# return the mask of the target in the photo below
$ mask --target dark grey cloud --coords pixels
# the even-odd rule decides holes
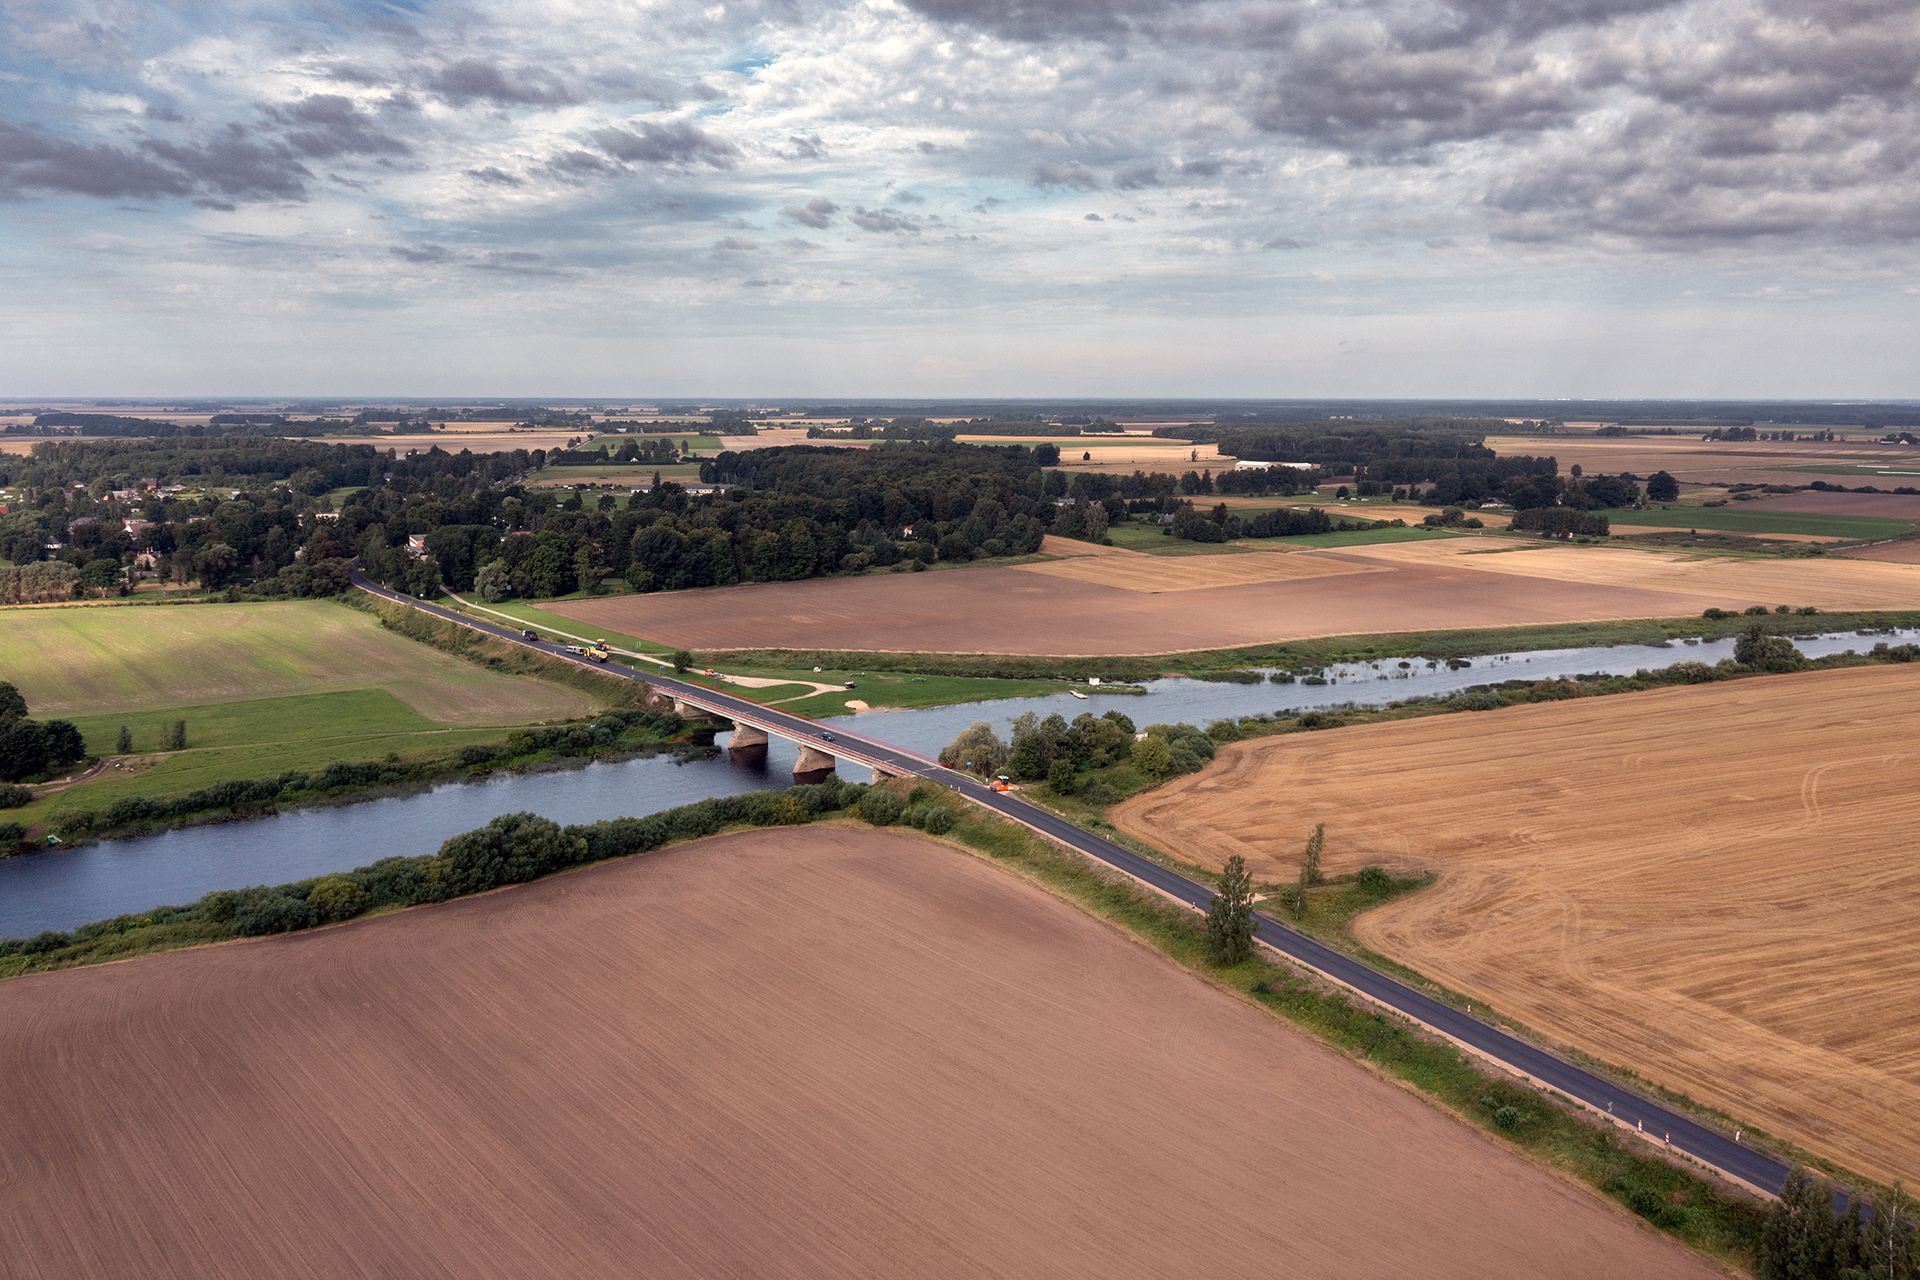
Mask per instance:
[[[804,225],[818,229],[825,229],[831,225],[831,216],[838,211],[837,206],[831,201],[823,197],[815,197],[804,206],[791,205],[781,209],[781,216]]]
[[[897,233],[920,234],[921,230],[916,217],[902,216],[883,209],[869,210],[863,207],[856,207],[855,211],[847,216],[850,221],[864,230],[880,233]]]
[[[1180,166],[1181,176],[1216,177],[1223,172],[1224,166],[1219,160],[1210,158],[1201,158],[1182,162]]]
[[[177,168],[132,150],[100,144],[88,145],[48,136],[42,132],[0,122],[0,197],[30,191],[62,192],[109,199],[177,197],[193,193],[193,181]]]
[[[1042,41],[1067,36],[1107,38],[1118,36],[1166,10],[1177,7],[1176,0],[906,0],[910,8],[938,21],[974,27],[1014,40]]]
[[[309,158],[324,159],[344,155],[377,155],[400,156],[412,154],[412,148],[405,142],[381,130],[373,117],[359,110],[351,100],[341,95],[317,94],[289,104],[265,107],[267,117],[285,127],[281,137],[296,151]]]
[[[390,78],[382,73],[353,63],[341,62],[327,68],[323,73],[328,79],[368,87],[383,87],[391,83]]]
[[[390,246],[389,253],[408,262],[418,264],[436,264],[453,260],[454,254],[442,245],[431,243],[425,243],[415,246]]]
[[[1124,166],[1114,174],[1114,185],[1118,190],[1134,190],[1160,186],[1157,165],[1151,161],[1142,161]]]
[[[1077,161],[1042,162],[1035,167],[1031,181],[1032,185],[1040,188],[1063,187],[1085,192],[1089,192],[1101,189],[1102,183],[1095,172],[1084,164]]]
[[[569,104],[580,100],[568,81],[554,71],[537,67],[506,70],[482,59],[468,58],[445,66],[427,78],[426,87],[453,105],[464,106],[480,100],[501,106],[527,105],[542,106]]]
[[[486,184],[500,186],[515,187],[524,186],[524,180],[495,166],[487,166],[465,170],[466,175]]]
[[[1083,220],[1091,222],[1104,222],[1105,220],[1102,216],[1096,213],[1089,213],[1085,215]]]
[[[568,274],[547,264],[548,260],[543,254],[527,251],[491,251],[482,260],[471,264],[472,269],[528,277],[555,277]]]
[[[561,175],[574,178],[588,178],[608,175],[617,172],[616,167],[597,155],[583,150],[574,149],[559,154],[548,161],[548,168]]]
[[[911,190],[903,189],[895,192],[889,197],[892,202],[905,205],[922,205],[926,203],[925,197]]]
[[[798,161],[807,161],[825,159],[829,153],[818,133],[790,135],[787,146],[777,151],[783,158]]]
[[[258,135],[238,124],[230,124],[200,143],[178,144],[150,138],[142,143],[144,151],[186,174],[198,184],[225,198],[251,201],[272,200],[295,201],[305,199],[305,183],[314,177],[284,142],[270,136]]]
[[[634,129],[609,128],[593,131],[589,136],[603,151],[621,161],[657,164],[702,164],[717,169],[730,169],[736,166],[740,153],[734,144],[705,132],[685,122],[675,121],[662,125],[644,121]]]

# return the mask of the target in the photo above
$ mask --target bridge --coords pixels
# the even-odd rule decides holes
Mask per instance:
[[[1258,943],[1539,1087],[1556,1092],[1620,1130],[1714,1170],[1765,1195],[1777,1195],[1790,1171],[1786,1163],[1491,1024],[1388,976],[1273,919],[1256,913]],[[1210,888],[1008,793],[997,792],[973,776],[945,768],[936,761],[848,729],[826,730],[816,721],[673,678],[609,665],[601,669],[611,675],[643,682],[687,708],[704,710],[765,734],[773,734],[802,743],[803,760],[846,759],[873,769],[877,776],[918,776],[940,783],[973,802],[1128,875],[1146,887],[1193,910],[1205,912],[1215,896]],[[504,640],[536,648],[562,658],[581,661],[558,644],[528,642],[519,631],[477,620],[381,587],[362,576],[355,560],[352,581],[364,591]],[[1845,1208],[1844,1192],[1836,1192],[1836,1205]]]

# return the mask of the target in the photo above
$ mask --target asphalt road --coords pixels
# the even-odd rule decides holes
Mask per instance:
[[[1259,942],[1494,1060],[1702,1162],[1767,1192],[1778,1192],[1789,1171],[1787,1165],[1584,1070],[1536,1046],[1409,987],[1266,916],[1257,914]],[[725,716],[890,773],[927,777],[1204,912],[1212,900],[1211,889],[1008,793],[994,791],[970,775],[952,771],[920,755],[839,726],[827,728],[819,722],[657,673],[636,671],[608,663],[597,669],[644,683]],[[355,563],[353,582],[365,591],[498,637],[581,662],[560,643],[530,642],[516,629],[479,620],[383,588],[363,576]]]

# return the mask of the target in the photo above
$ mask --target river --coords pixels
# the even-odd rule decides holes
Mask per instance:
[[[720,758],[677,764],[666,755],[535,774],[500,773],[478,782],[444,783],[422,793],[284,813],[251,821],[204,825],[151,836],[0,859],[0,937],[22,937],[167,904],[185,904],[214,889],[286,882],[367,863],[384,856],[431,853],[447,838],[505,813],[529,810],[563,824],[647,813],[709,797],[789,785],[797,748],[775,737],[762,768],[742,767]],[[1714,662],[1733,653],[1731,640],[1538,651],[1477,657],[1458,670],[1443,662],[1392,659],[1335,665],[1323,672],[1327,685],[1219,683],[1177,678],[1150,682],[1145,695],[1092,694],[1083,700],[1064,693],[915,710],[859,712],[860,732],[931,756],[974,721],[990,721],[1004,736],[1011,718],[1028,711],[1065,716],[1119,710],[1140,725],[1183,721],[1203,727],[1212,720],[1259,714],[1377,705],[1419,695],[1445,695],[1473,685],[1518,678],[1534,680],[1585,673],[1625,674],[1687,660]],[[1795,638],[1801,651],[1811,657],[1869,646],[1878,638],[1843,633]],[[848,766],[842,776],[865,782],[867,770]]]

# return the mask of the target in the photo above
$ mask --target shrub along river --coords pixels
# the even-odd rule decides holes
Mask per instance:
[[[330,807],[290,810],[273,817],[192,827],[150,836],[0,859],[0,937],[23,937],[168,904],[185,904],[214,889],[281,883],[366,864],[384,856],[432,853],[448,837],[483,825],[501,813],[530,810],[564,825],[648,813],[710,797],[789,785],[797,748],[775,737],[761,766],[734,765],[726,756],[679,764],[666,755],[531,774],[503,772],[478,781],[441,784],[426,792]],[[1374,706],[1417,696],[1445,696],[1475,685],[1514,679],[1538,680],[1587,673],[1622,675],[1690,660],[1712,663],[1732,655],[1733,640],[1543,651],[1475,657],[1465,664],[1395,659],[1333,665],[1310,677],[1327,683],[1228,683],[1179,678],[1150,682],[1145,695],[1100,694],[1081,699],[1064,693],[919,710],[875,711],[858,714],[860,732],[931,756],[975,721],[989,720],[1004,737],[1012,718],[1025,712],[1066,717],[1118,709],[1140,726],[1184,721],[1203,728],[1212,720],[1264,714]],[[1796,638],[1795,643],[1809,658],[1872,645],[1846,633]],[[867,770],[849,766],[844,776],[865,782]]]

